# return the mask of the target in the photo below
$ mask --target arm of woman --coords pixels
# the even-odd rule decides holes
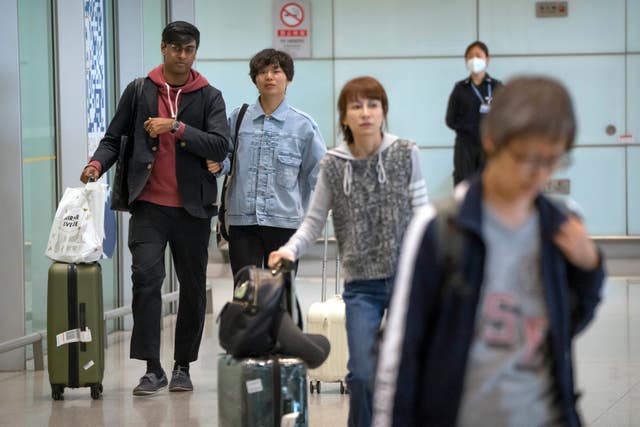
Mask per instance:
[[[415,211],[420,206],[427,204],[429,201],[427,187],[426,183],[422,175],[419,154],[419,150],[416,145],[413,145],[411,154],[412,158],[412,170],[409,188],[412,210]]]

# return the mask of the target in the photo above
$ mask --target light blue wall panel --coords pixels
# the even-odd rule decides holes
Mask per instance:
[[[640,52],[640,0],[627,0],[627,47],[628,51]]]
[[[428,55],[462,55],[467,44],[476,38],[476,0],[454,0],[445,2],[438,0],[334,0],[335,10],[335,57],[423,56]]]
[[[518,2],[503,0],[457,0],[448,2],[411,0],[392,2],[377,0],[312,0],[312,49],[314,60],[296,60],[296,75],[287,95],[291,104],[310,114],[318,123],[328,146],[334,144],[337,114],[335,103],[340,89],[348,79],[362,75],[371,75],[379,79],[387,90],[390,102],[389,131],[415,141],[421,146],[441,147],[421,150],[422,166],[432,200],[450,195],[454,133],[443,124],[447,101],[454,83],[467,75],[461,55],[464,49],[479,33],[494,55],[489,68],[491,74],[505,81],[517,74],[529,73],[546,74],[557,78],[569,87],[577,112],[579,129],[577,143],[582,144],[611,144],[610,148],[582,147],[576,148],[574,165],[561,175],[572,179],[572,195],[583,207],[592,234],[626,234],[625,186],[640,182],[635,169],[625,176],[624,147],[615,147],[620,133],[633,133],[637,141],[640,131],[640,53],[640,0],[613,0],[605,4],[591,0],[569,3],[569,18],[535,19],[535,0]],[[271,44],[272,2],[205,0],[195,0],[197,21],[203,36],[197,67],[212,83],[223,91],[229,112],[243,102],[255,102],[257,92],[248,75],[248,59],[259,50]],[[640,198],[630,194],[630,227],[640,228]],[[611,124],[617,128],[616,135],[606,135],[604,129]],[[640,164],[636,148],[627,164]],[[628,50],[636,52],[624,59],[625,36]]]
[[[640,235],[640,147],[628,147],[628,157],[627,162],[628,174],[627,178],[628,188],[628,212],[629,234],[636,235]]]
[[[507,80],[515,75],[529,73],[544,74],[557,78],[567,86],[572,96],[578,120],[578,131],[577,140],[578,144],[614,143],[618,142],[618,133],[623,133],[625,126],[625,68],[624,55],[605,56],[547,57],[530,57],[492,58],[489,71],[498,79]],[[605,134],[605,128],[610,124],[614,125],[619,132],[611,136]]]
[[[493,54],[550,53],[566,53],[619,52],[624,51],[625,27],[624,29],[625,0],[611,0],[604,2],[597,0],[568,1],[568,18],[535,18],[535,0],[514,1],[510,0],[479,0],[479,38],[487,43]]]
[[[238,0],[233,1],[217,0],[195,0],[196,24],[201,32],[201,41],[202,45],[198,53],[200,58],[220,59],[225,58],[237,59],[242,58],[248,59],[260,50],[265,48],[272,47],[272,33],[273,29],[272,10],[272,1]],[[312,19],[311,23],[312,57],[326,57],[331,56],[331,2],[323,1],[312,1],[311,10]]]
[[[371,75],[380,81],[385,88],[389,99],[388,127],[390,132],[402,137],[416,141],[419,146],[452,146],[455,134],[446,127],[444,120],[449,96],[456,80],[465,78],[464,60],[460,59],[408,59],[386,60],[338,60],[335,65],[336,97],[344,84],[351,78],[364,75]]]
[[[228,116],[232,110],[245,102],[250,103],[254,102],[257,97],[257,91],[249,76],[249,60],[243,60],[241,61],[200,61],[196,64],[197,70],[205,76],[213,86],[221,90],[227,109]]]
[[[259,50],[271,46],[271,1],[237,0],[233,1],[207,0],[195,0],[196,23],[201,33],[201,44],[198,55],[201,59],[210,58],[214,59],[227,58],[235,59],[242,58],[249,58]]]
[[[624,235],[626,231],[625,192],[626,183],[625,172],[625,147],[577,147],[572,151],[573,165],[567,170],[556,174],[555,178],[569,178],[571,182],[571,197],[577,201],[584,213],[589,233],[593,235]]]
[[[333,87],[331,82],[332,66],[331,61],[309,60],[297,60],[294,65],[295,69],[294,78],[287,90],[287,99],[291,105],[311,115],[318,124],[327,145],[331,146],[333,142],[334,117]],[[227,115],[244,102],[252,103],[257,100],[258,92],[249,75],[249,60],[241,61],[201,61],[197,64],[197,68],[210,82],[214,86],[221,90],[227,106]]]
[[[162,63],[161,47],[162,35],[162,31],[166,23],[165,17],[166,9],[163,2],[159,2],[156,0],[143,0],[143,52],[142,52],[145,74]]]
[[[332,48],[333,32],[332,24],[333,10],[331,2],[324,0],[311,0],[311,9],[312,17],[311,26],[312,48],[311,53],[313,58],[329,58],[333,56]]]
[[[295,64],[296,68],[294,79],[287,89],[287,97],[290,104],[299,109],[309,114],[318,124],[326,144],[330,147],[334,144],[337,116],[335,104],[333,97],[332,73],[333,61],[305,60],[297,60]]]
[[[430,201],[436,201],[444,199],[451,195],[453,187],[452,173],[453,169],[453,148],[438,148],[436,149],[420,149],[420,155],[421,167],[423,176],[427,185],[428,193]]]
[[[627,131],[634,136],[634,140],[636,143],[640,143],[640,54],[636,54],[627,56],[627,126]],[[640,26],[640,19],[638,23]]]

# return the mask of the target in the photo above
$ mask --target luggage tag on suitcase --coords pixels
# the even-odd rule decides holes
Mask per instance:
[[[59,334],[56,337],[56,342],[58,347],[67,344],[77,342],[91,342],[92,340],[91,330],[87,327],[85,330],[75,329],[69,330]]]

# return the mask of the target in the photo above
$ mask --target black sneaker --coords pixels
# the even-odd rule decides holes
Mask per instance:
[[[152,395],[159,391],[163,389],[167,386],[167,378],[164,371],[159,379],[155,373],[147,373],[141,378],[139,383],[133,390],[133,395],[138,396],[145,396]]]
[[[171,381],[169,385],[169,391],[172,392],[193,391],[193,386],[188,372],[179,366],[172,371],[172,377]]]

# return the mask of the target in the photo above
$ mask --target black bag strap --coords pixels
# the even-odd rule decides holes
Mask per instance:
[[[229,172],[226,176],[232,177],[234,169],[236,156],[238,147],[238,136],[241,123],[246,112],[248,108],[248,104],[244,103],[241,107],[237,116],[234,137],[234,146],[233,155],[231,160],[231,164]],[[225,183],[227,179],[225,176]]]
[[[142,92],[145,79],[144,77],[139,77],[135,79],[134,84],[135,89],[134,94],[131,100],[131,109],[132,113],[131,117],[132,117],[130,124],[129,135],[134,135],[135,126],[137,115],[137,107],[138,101],[142,95]]]
[[[462,295],[467,295],[470,291],[462,274],[461,269],[461,262],[464,246],[464,233],[455,222],[460,209],[460,202],[452,198],[450,198],[442,202],[435,204],[437,212],[434,220],[436,229],[436,235],[438,254],[437,263],[438,267],[442,273],[442,281],[440,286],[438,299],[441,299],[446,288],[450,288],[455,292]]]

